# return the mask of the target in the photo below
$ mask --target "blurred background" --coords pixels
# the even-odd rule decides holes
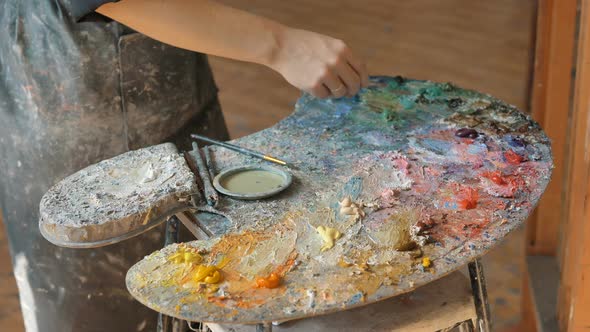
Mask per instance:
[[[399,75],[420,79],[451,82],[460,86],[491,94],[528,112],[533,52],[536,2],[532,0],[415,0],[323,1],[301,0],[282,1],[260,0],[221,0],[225,4],[277,20],[288,25],[329,35],[343,40],[366,61],[370,75]],[[271,126],[290,114],[300,93],[283,80],[280,75],[262,66],[211,57],[210,60],[220,92],[221,102],[232,139],[238,138]],[[524,260],[524,230],[517,230],[483,259],[495,331],[517,330],[516,324],[520,321],[521,279]],[[0,330],[14,332],[24,331],[16,287],[12,272],[6,239],[0,222]]]

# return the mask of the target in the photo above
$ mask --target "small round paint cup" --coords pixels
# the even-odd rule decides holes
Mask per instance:
[[[223,194],[237,199],[248,200],[253,200],[271,197],[286,189],[292,183],[292,175],[288,172],[274,167],[258,165],[242,165],[222,170],[213,180],[213,185],[217,191]]]

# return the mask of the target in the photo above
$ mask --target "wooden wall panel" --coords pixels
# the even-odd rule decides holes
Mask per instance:
[[[564,236],[561,244],[562,258],[562,272],[559,293],[559,311],[558,315],[561,331],[590,331],[590,255],[590,207],[588,200],[590,193],[590,20],[588,16],[590,12],[590,0],[582,0],[579,30],[575,86],[573,104],[571,146],[567,192],[568,202],[568,212],[566,221],[563,226]]]
[[[536,211],[529,220],[527,227],[527,234],[528,254],[547,254],[551,255],[556,253],[560,223],[565,211],[563,201],[563,190],[566,166],[568,114],[570,109],[571,87],[571,70],[573,63],[573,57],[577,0],[540,0],[538,4],[538,13],[535,58],[531,103],[533,117],[540,123],[551,139],[554,157],[555,167],[552,180],[542,198]]]

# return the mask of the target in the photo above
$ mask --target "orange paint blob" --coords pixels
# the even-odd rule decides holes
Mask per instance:
[[[504,157],[508,163],[516,165],[521,163],[524,159],[524,158],[512,150],[507,150],[509,151],[504,152]]]
[[[262,277],[257,279],[256,282],[258,288],[269,288],[269,289],[280,287],[281,279],[276,273],[272,273],[267,277]]]

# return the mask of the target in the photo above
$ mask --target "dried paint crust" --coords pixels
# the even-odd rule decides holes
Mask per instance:
[[[249,323],[295,319],[355,307],[404,293],[447,274],[489,250],[526,219],[545,189],[553,167],[549,140],[537,124],[514,107],[487,95],[445,84],[394,77],[372,77],[372,86],[353,98],[321,101],[305,94],[298,102],[294,113],[274,127],[235,141],[241,145],[271,153],[295,164],[293,186],[273,199],[251,202],[223,198],[217,210],[228,219],[200,218],[202,226],[220,237],[207,241],[196,241],[185,244],[202,250],[204,259],[212,264],[226,258],[229,263],[221,269],[223,280],[215,287],[196,287],[181,281],[190,267],[173,264],[166,258],[180,250],[178,245],[169,246],[149,256],[131,268],[127,276],[127,286],[134,297],[151,308],[186,320],[225,323]],[[212,149],[217,170],[255,160],[220,149]],[[277,289],[256,288],[256,278],[273,272],[281,274],[281,284]],[[332,236],[333,246],[327,250],[319,229],[336,229],[341,236]],[[351,213],[342,207],[362,207],[364,213]]]
[[[177,210],[184,210],[189,207],[187,203],[180,202],[179,198],[198,192],[195,177],[173,144],[166,143],[147,148],[131,151],[85,168],[61,181],[50,189],[43,197],[40,204],[40,230],[47,239],[56,244],[69,247],[83,247],[102,244],[118,238],[129,236],[165,221],[165,216]]]

